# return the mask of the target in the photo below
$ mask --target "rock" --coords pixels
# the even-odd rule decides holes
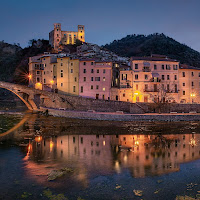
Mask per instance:
[[[52,170],[48,175],[48,181],[52,181],[58,178],[63,176],[64,175],[68,173],[73,172],[73,170],[69,168],[62,168],[64,169],[56,170]]]

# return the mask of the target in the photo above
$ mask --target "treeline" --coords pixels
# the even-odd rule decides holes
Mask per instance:
[[[182,44],[171,38],[163,34],[154,33],[156,34],[146,35],[138,35],[134,34],[132,35],[128,35],[125,37],[119,40],[115,40],[109,44],[107,44],[103,47],[111,51],[112,51],[121,56],[131,57],[132,56],[149,56],[152,54],[158,54],[165,55],[173,59],[179,60],[181,63],[185,63],[200,68],[200,52],[196,51],[184,44]]]

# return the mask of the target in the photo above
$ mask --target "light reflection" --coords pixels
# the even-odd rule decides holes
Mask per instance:
[[[121,173],[124,168],[128,169],[133,177],[141,177],[159,175],[179,171],[181,163],[192,161],[196,159],[200,159],[200,147],[196,141],[200,140],[200,135],[194,134],[178,134],[174,135],[114,135],[98,135],[98,137],[95,135],[67,135],[50,138],[46,138],[38,136],[28,149],[30,155],[28,164],[32,165],[39,170],[34,169],[31,172],[37,180],[37,176],[36,172],[44,168],[44,177],[46,177],[46,168],[48,168],[47,164],[51,166],[51,170],[56,169],[61,169],[69,166],[79,170],[76,175],[76,180],[83,183],[81,184],[87,187],[89,178],[92,174],[95,175],[96,173],[104,175],[112,173]],[[41,161],[43,162],[37,165],[37,160]],[[38,141],[40,141],[40,145],[37,145]],[[32,167],[27,166],[27,170]],[[137,137],[137,141],[133,139]]]

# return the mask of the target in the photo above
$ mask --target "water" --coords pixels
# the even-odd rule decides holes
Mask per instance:
[[[179,196],[189,196],[198,199],[200,192],[200,122],[178,122],[174,123],[158,122],[110,122],[70,119],[40,116],[38,115],[25,114],[21,115],[0,115],[0,187],[0,199],[64,199],[75,200],[80,199],[90,200],[107,199],[111,200],[120,199],[160,199],[164,200],[175,199]]]

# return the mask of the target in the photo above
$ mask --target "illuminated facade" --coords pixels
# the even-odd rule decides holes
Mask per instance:
[[[98,99],[103,99],[108,100],[110,99],[110,95],[112,78],[112,62],[97,62],[96,63],[94,59],[85,59],[80,61],[79,78],[79,95],[84,97],[88,97]]]
[[[199,69],[185,65],[180,65],[179,74],[179,98],[181,103],[200,103],[200,69]]]
[[[59,93],[67,93],[75,95],[79,95],[79,60],[77,59],[72,59],[69,57],[58,57],[57,60],[57,89]]]
[[[54,30],[52,30],[49,34],[49,42],[52,47],[56,50],[60,49],[59,48],[59,45],[75,44],[77,39],[83,42],[85,42],[85,33],[84,26],[82,25],[78,25],[78,31],[62,31],[61,28],[61,24],[59,23],[55,23],[54,26]]]
[[[167,57],[163,57],[131,57],[131,68],[124,70],[125,69],[120,70],[120,86],[119,99],[120,101],[141,102],[155,102],[159,101],[166,102],[164,101],[173,102],[178,102],[178,74],[179,62],[175,60],[169,59]]]

